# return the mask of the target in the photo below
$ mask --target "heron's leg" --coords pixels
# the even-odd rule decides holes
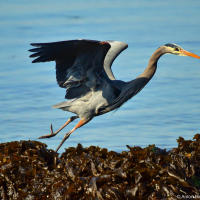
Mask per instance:
[[[39,137],[39,139],[48,138],[52,137],[56,135],[64,128],[70,123],[79,117],[77,116],[73,116],[69,118],[62,127],[61,127],[55,132],[53,132],[53,128],[51,123],[50,130],[51,128],[51,133],[43,136]]]
[[[88,122],[89,122],[89,120],[81,119],[78,123],[72,130],[67,133],[66,134],[63,139],[59,145],[56,150],[56,152],[59,150],[62,145],[69,137],[77,128],[79,128],[84,125]]]

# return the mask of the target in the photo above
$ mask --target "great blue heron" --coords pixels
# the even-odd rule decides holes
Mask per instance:
[[[55,105],[53,107],[77,114],[69,118],[61,128],[54,132],[51,123],[51,133],[38,138],[49,138],[54,136],[75,119],[80,118],[80,120],[74,128],[66,134],[56,150],[56,153],[68,137],[78,128],[89,122],[94,117],[108,112],[120,107],[124,103],[139,92],[150,80],[156,71],[158,59],[164,54],[169,53],[184,56],[189,56],[200,59],[200,56],[196,55],[185,50],[179,46],[174,44],[165,44],[157,49],[150,58],[148,65],[142,74],[132,81],[126,82],[120,80],[116,80],[112,72],[111,67],[114,60],[122,51],[128,47],[126,43],[115,41],[76,40],[69,40],[71,41],[66,41],[47,43],[34,43],[30,44],[36,48],[28,50],[34,53],[29,57],[38,57],[32,61],[34,63],[39,62],[56,61],[56,78],[59,86],[66,89],[66,93],[65,98],[69,100]]]

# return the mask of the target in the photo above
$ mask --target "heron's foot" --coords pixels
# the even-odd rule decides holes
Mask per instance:
[[[57,131],[53,132],[53,128],[52,123],[50,127],[51,133],[50,134],[39,137],[39,139],[41,139],[53,137],[58,134],[58,133],[70,123],[79,117],[77,116],[73,116],[69,118],[62,127],[60,127]]]
[[[37,139],[41,139],[53,137],[56,135],[57,135],[58,132],[53,133],[55,132],[53,132],[53,127],[51,123],[50,129],[51,133],[46,135],[41,136]]]
[[[58,151],[63,144],[69,137],[77,128],[79,128],[85,124],[89,121],[88,119],[86,120],[82,118],[78,123],[72,130],[65,134],[64,138],[63,139],[59,145],[56,150],[57,153]]]
[[[56,153],[58,151],[64,142],[68,139],[72,132],[71,130],[70,132],[69,132],[65,135],[63,139],[55,151]]]

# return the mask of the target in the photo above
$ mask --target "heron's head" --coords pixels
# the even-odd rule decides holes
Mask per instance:
[[[185,56],[189,56],[200,59],[200,56],[197,55],[193,53],[189,52],[185,50],[181,47],[175,44],[167,43],[169,44],[165,44],[164,46],[167,52],[168,53],[175,54],[173,55]]]

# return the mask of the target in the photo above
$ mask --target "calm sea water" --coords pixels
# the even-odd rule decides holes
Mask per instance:
[[[98,1],[88,0],[66,1],[62,0],[56,2],[52,0],[44,1],[27,1],[23,0],[15,1],[8,0],[0,2],[0,142],[5,142],[17,140],[35,140],[40,136],[48,133],[51,121],[55,129],[62,125],[72,114],[53,109],[50,106],[64,100],[65,90],[58,87],[56,83],[54,63],[31,64],[28,51],[30,42],[48,42],[81,38],[103,40],[116,40],[123,41],[129,44],[129,48],[121,54],[113,64],[113,71],[117,78],[128,81],[139,75],[145,68],[152,53],[161,45],[167,43],[176,43],[188,50],[200,55],[200,2],[195,0],[151,1],[144,0],[136,1],[121,0],[115,1]],[[163,148],[171,148],[177,146],[176,140],[180,135],[190,140],[196,132],[200,132],[200,60],[172,55],[165,55],[160,59],[158,69],[153,79],[140,93],[115,112],[112,112],[94,119],[88,124],[75,132],[60,150],[63,151],[65,147],[74,146],[81,142],[84,146],[97,145],[118,151],[126,149],[126,145],[138,145],[144,147],[152,143]],[[42,140],[51,148],[55,149],[66,132],[76,124],[72,123],[64,131],[54,138]]]

